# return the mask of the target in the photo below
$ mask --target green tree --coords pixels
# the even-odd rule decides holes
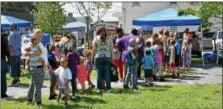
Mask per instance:
[[[34,5],[36,3],[32,2],[1,2],[1,11],[2,11],[17,12],[30,14],[31,10],[33,10],[35,8]]]
[[[198,8],[191,8],[193,7],[186,8],[182,8],[178,9],[178,14],[181,15],[190,14],[200,17],[202,20],[203,32],[207,32],[210,31],[210,26],[211,28],[212,24],[210,21],[210,18],[215,17],[217,19],[217,23],[222,23],[222,15],[220,14],[223,14],[223,2],[196,2],[196,3],[200,4],[200,7]],[[191,2],[191,4],[194,4],[195,2]],[[200,27],[199,30],[200,32]]]
[[[111,2],[74,2],[76,3],[71,3],[72,5],[78,12],[82,17],[84,17],[87,24],[86,23],[87,27],[87,32],[85,40],[86,38],[88,41],[90,29],[89,28],[89,17],[97,19],[95,20],[97,21],[93,24],[95,25],[100,22],[102,18],[103,18],[107,11],[107,10],[111,8],[112,4]]]
[[[47,32],[51,34],[52,35],[54,35],[58,29],[62,28],[63,25],[66,24],[66,19],[65,10],[61,7],[64,5],[57,2],[39,2],[35,4],[36,9],[33,13],[34,19],[34,23],[36,28],[40,28],[41,29],[45,32]]]

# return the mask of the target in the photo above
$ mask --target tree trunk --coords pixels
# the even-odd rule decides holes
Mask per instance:
[[[87,16],[87,33],[86,37],[88,45],[87,43],[88,46],[88,50],[89,48],[89,16]]]

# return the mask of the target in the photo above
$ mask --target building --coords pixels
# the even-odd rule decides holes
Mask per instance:
[[[132,20],[139,17],[142,17],[151,13],[162,10],[167,8],[171,8],[175,9],[179,8],[194,7],[198,7],[201,5],[194,3],[196,4],[191,4],[187,2],[123,2],[122,5],[122,11],[121,13],[117,13],[113,14],[113,16],[118,17],[119,21],[119,26],[123,28],[126,33],[130,31],[133,28],[140,28],[140,27],[132,25]],[[190,28],[193,30],[197,28],[199,26],[191,26]],[[159,30],[159,28],[155,28],[154,32],[155,31]],[[182,26],[180,29],[184,28],[186,28]]]

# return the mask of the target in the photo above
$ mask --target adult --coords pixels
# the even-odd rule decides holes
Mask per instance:
[[[113,63],[118,70],[119,71],[119,75],[118,78],[119,76],[119,81],[123,81],[123,62],[121,58],[122,57],[122,53],[124,49],[123,48],[124,46],[123,45],[119,45],[119,42],[124,35],[123,29],[121,28],[116,28],[115,30],[117,34],[116,38],[113,39],[114,49]]]
[[[7,88],[6,73],[7,75],[8,70],[8,66],[7,59],[9,56],[9,49],[8,44],[7,35],[3,33],[2,28],[1,29],[1,98],[5,98],[9,96],[6,94]]]
[[[17,30],[17,26],[15,24],[11,24],[13,25],[10,25],[10,33],[8,37],[9,48],[10,54],[10,75],[13,79],[11,85],[9,86],[13,86],[21,84],[20,83],[19,77],[21,76],[20,61],[21,63],[21,37],[18,31]]]
[[[164,36],[164,29],[162,28],[158,33],[159,37],[158,38],[162,39]]]
[[[53,52],[55,55],[57,60],[59,61],[59,60],[61,56],[60,49],[56,47],[55,48]],[[59,35],[54,35],[53,38],[53,42],[51,43],[56,43],[60,42],[61,38]]]
[[[68,51],[69,47],[71,47],[75,48],[77,46],[73,44],[75,43],[73,43],[70,36],[66,35],[64,35],[61,39],[61,41],[57,43],[54,44],[56,47],[60,49],[61,56],[60,54],[61,57],[66,57],[67,53],[68,55]]]
[[[31,63],[29,64],[29,68],[28,70],[31,75],[31,82],[29,87],[28,92],[27,98],[28,102],[32,102],[33,98],[33,97],[35,93],[35,100],[37,104],[37,105],[41,105],[42,104],[41,95],[41,90],[44,80],[44,70],[42,64],[37,62],[38,63]],[[25,56],[33,56],[40,55],[45,61],[46,66],[48,62],[47,59],[47,50],[40,41],[41,41],[42,35],[42,31],[40,29],[36,29],[36,31],[35,29],[32,35],[32,39],[33,38],[39,42],[37,46],[39,46],[41,50],[41,52],[33,52],[25,51]],[[29,45],[28,43],[28,47],[32,47],[32,46],[31,42]],[[33,93],[34,91],[34,94]]]
[[[141,33],[139,29],[138,32],[138,34],[136,40],[137,46],[138,44],[138,61],[137,72],[137,76],[139,80],[141,77],[141,73],[142,63],[143,65],[142,61],[141,61],[144,56],[144,47],[145,45],[144,38],[143,38]]]
[[[97,85],[98,93],[101,93],[102,87],[102,75],[104,75],[106,83],[106,90],[109,91],[111,90],[110,76],[110,72],[111,61],[113,54],[113,45],[112,41],[107,35],[106,31],[104,27],[101,26],[96,29],[96,36],[94,41],[93,42],[93,54],[95,61],[95,65],[97,69]]]

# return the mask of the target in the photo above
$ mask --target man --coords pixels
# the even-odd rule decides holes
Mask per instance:
[[[6,61],[6,56],[8,59],[9,55],[9,51],[8,44],[7,35],[3,33],[2,28],[1,29],[1,34],[2,32],[1,37],[1,98],[5,98],[9,96],[6,94],[7,88],[6,73],[7,75],[8,69],[8,65]]]
[[[158,32],[159,34],[159,39],[162,39],[163,37],[164,29],[163,28]]]
[[[11,24],[10,27],[10,33],[8,39],[9,46],[10,56],[10,74],[13,79],[11,85],[9,86],[13,86],[21,84],[20,83],[19,76],[20,78],[21,72],[20,68],[21,54],[21,37],[19,33],[16,29],[17,29],[17,26],[15,24]]]

